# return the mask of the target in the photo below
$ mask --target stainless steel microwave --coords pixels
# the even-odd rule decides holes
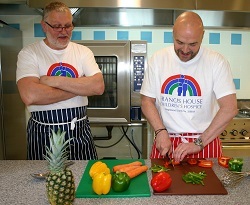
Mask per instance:
[[[140,108],[141,104],[140,95],[140,90],[144,75],[144,71],[147,61],[147,45],[146,41],[118,41],[114,40],[98,41],[91,40],[93,41],[74,41],[77,43],[82,44],[91,49],[94,54],[96,61],[100,68],[103,74],[105,85],[105,90],[103,95],[99,96],[94,96],[88,97],[89,104],[88,102],[87,114],[91,123],[119,124],[128,123],[132,121],[141,120],[141,113]]]

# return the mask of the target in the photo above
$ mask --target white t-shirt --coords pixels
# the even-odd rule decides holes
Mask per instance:
[[[44,75],[51,76],[65,76],[69,77],[76,78],[84,76],[91,76],[97,73],[101,72],[96,62],[92,51],[88,48],[82,45],[76,43],[70,42],[65,50],[54,50],[47,46],[42,39],[42,41],[36,42],[24,48],[19,52],[18,56],[16,76],[16,82],[22,78],[27,77],[35,77],[39,78]],[[76,97],[60,102],[47,105],[32,105],[27,107],[29,112],[36,111],[42,111],[54,109],[61,109],[84,106],[88,105],[88,100],[86,96],[76,96]]]
[[[230,94],[236,93],[235,87],[229,63],[221,54],[206,48],[201,47],[195,58],[187,62],[183,62],[179,59],[174,50],[174,45],[160,50],[153,55],[148,64],[140,94],[156,99],[156,105],[164,124],[170,133],[202,133],[210,124],[219,109],[217,99]]]

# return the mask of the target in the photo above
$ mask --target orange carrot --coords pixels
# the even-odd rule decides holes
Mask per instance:
[[[121,172],[126,172],[134,169],[140,167],[140,165],[133,165],[131,166],[127,166],[122,168],[117,171]]]
[[[145,165],[141,165],[143,166],[140,166],[137,168],[126,172],[131,179],[141,174],[142,173],[147,171],[148,169],[149,168]]]
[[[113,168],[113,172],[119,171],[120,169],[125,167],[132,166],[141,166],[142,164],[143,163],[139,161],[135,161],[130,163],[124,164],[115,165]]]

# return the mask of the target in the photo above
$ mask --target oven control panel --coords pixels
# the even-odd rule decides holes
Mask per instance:
[[[229,124],[226,128],[221,134],[220,136],[221,140],[249,140],[250,138],[250,118],[234,118]]]
[[[131,67],[130,72],[130,79],[131,81],[130,85],[131,91],[130,89],[131,105],[132,107],[136,107],[141,106],[141,100],[140,91],[142,86],[144,75],[145,70],[147,65],[147,42],[145,41],[131,41],[131,54],[130,58],[131,62],[130,63]]]
[[[139,92],[141,88],[143,79],[144,77],[145,61],[145,57],[143,56],[134,56],[133,63],[134,80],[134,90],[135,92]]]

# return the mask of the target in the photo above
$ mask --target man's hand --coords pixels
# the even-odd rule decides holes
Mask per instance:
[[[173,157],[176,162],[179,162],[183,160],[186,156],[186,155],[200,152],[201,150],[200,146],[195,145],[193,142],[189,142],[191,143],[181,143],[177,146],[175,150],[174,149]]]
[[[156,142],[156,147],[162,156],[164,156],[168,153],[171,154],[172,152],[172,145],[171,141],[168,136],[167,132],[160,132],[159,134],[158,132],[156,139],[155,138]]]

